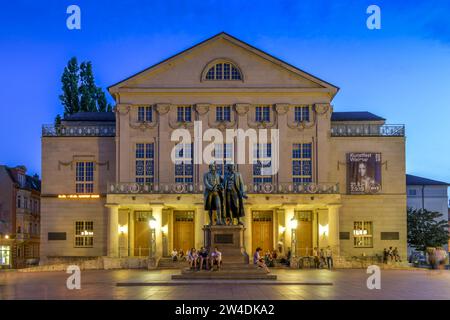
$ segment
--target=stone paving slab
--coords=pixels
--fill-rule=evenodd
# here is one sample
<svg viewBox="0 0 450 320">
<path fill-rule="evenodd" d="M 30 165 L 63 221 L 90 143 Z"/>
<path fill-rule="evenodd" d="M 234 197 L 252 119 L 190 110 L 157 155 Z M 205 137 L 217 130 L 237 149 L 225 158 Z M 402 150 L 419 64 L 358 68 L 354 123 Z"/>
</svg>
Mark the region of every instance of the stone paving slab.
<svg viewBox="0 0 450 320">
<path fill-rule="evenodd" d="M 201 300 L 221 299 L 238 300 L 247 300 L 256 299 L 269 300 L 292 299 L 296 300 L 313 299 L 337 299 L 378 300 L 382 299 L 395 300 L 420 299 L 450 299 L 450 271 L 414 270 L 381 270 L 381 290 L 369 290 L 366 285 L 369 275 L 365 270 L 357 269 L 351 270 L 272 270 L 280 282 L 292 282 L 292 284 L 281 285 L 257 283 L 220 283 L 212 285 L 207 281 L 203 284 L 181 283 L 172 286 L 162 285 L 171 281 L 171 276 L 180 272 L 171 270 L 90 270 L 81 272 L 81 290 L 68 290 L 66 286 L 67 279 L 70 275 L 62 271 L 21 273 L 17 272 L 0 272 L 0 300 L 7 299 L 42 299 L 73 300 L 86 299 L 90 300 L 105 299 L 145 299 L 184 300 L 188 299 Z M 117 283 L 153 283 L 153 286 L 117 286 Z M 308 282 L 334 283 L 332 285 L 299 285 Z"/>
</svg>

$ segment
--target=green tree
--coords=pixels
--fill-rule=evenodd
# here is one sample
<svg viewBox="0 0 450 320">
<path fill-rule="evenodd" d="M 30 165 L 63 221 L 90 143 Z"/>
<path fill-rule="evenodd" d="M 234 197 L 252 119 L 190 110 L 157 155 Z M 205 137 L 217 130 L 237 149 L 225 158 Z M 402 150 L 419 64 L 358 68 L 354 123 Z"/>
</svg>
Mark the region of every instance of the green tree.
<svg viewBox="0 0 450 320">
<path fill-rule="evenodd" d="M 89 112 L 94 112 L 98 111 L 97 106 L 97 88 L 95 84 L 94 76 L 92 70 L 92 66 L 91 62 L 82 62 L 80 66 L 80 85 L 79 89 L 80 95 L 80 111 Z"/>
<path fill-rule="evenodd" d="M 59 127 L 61 124 L 61 116 L 58 114 L 55 118 L 54 123 L 55 127 Z"/>
<path fill-rule="evenodd" d="M 444 218 L 442 213 L 429 211 L 425 209 L 416 209 L 408 208 L 407 213 L 407 240 L 409 245 L 420 251 L 425 251 L 427 247 L 436 247 L 445 245 L 449 241 L 448 226 L 448 221 Z"/>
<path fill-rule="evenodd" d="M 99 87 L 97 87 L 97 93 L 96 98 L 97 104 L 97 108 L 99 112 L 108 112 L 112 111 L 112 106 L 107 101 L 106 96 L 103 90 Z"/>
<path fill-rule="evenodd" d="M 59 97 L 64 108 L 64 115 L 71 114 L 78 112 L 80 107 L 79 94 L 78 88 L 79 82 L 79 70 L 78 63 L 76 57 L 72 57 L 68 62 L 67 66 L 64 69 L 62 77 L 61 76 L 63 94 L 59 96 Z"/>
</svg>

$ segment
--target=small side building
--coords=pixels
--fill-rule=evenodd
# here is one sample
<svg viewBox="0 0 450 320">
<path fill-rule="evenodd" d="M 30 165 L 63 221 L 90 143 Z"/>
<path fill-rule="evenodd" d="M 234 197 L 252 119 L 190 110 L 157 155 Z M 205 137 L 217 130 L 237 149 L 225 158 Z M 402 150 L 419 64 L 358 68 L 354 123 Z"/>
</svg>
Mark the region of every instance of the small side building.
<svg viewBox="0 0 450 320">
<path fill-rule="evenodd" d="M 406 175 L 407 195 L 407 204 L 408 208 L 419 209 L 424 209 L 431 211 L 442 213 L 444 219 L 448 221 L 449 216 L 448 199 L 448 188 L 450 184 L 445 182 L 430 179 L 408 174 Z M 408 248 L 408 252 L 411 253 L 412 248 Z M 448 251 L 449 246 L 447 245 L 445 249 Z"/>
<path fill-rule="evenodd" d="M 36 264 L 39 260 L 40 232 L 40 203 L 41 183 L 38 176 L 34 176 L 26 175 L 26 166 L 19 166 L 12 168 L 0 164 L 0 268 L 20 268 L 32 264 Z"/>
</svg>

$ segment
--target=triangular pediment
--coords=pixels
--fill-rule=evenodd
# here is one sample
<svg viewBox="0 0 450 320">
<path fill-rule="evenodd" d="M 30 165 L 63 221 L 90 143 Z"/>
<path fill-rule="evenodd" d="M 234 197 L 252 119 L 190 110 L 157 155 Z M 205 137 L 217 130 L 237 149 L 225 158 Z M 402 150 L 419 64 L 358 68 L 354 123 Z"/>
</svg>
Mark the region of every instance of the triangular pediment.
<svg viewBox="0 0 450 320">
<path fill-rule="evenodd" d="M 278 88 L 319 90 L 328 92 L 333 96 L 338 91 L 337 87 L 330 84 L 237 39 L 225 33 L 221 33 L 186 50 L 144 70 L 110 87 L 109 91 L 113 94 L 123 90 L 156 89 L 196 88 L 200 89 L 227 88 Z M 206 68 L 216 61 L 228 61 L 237 66 L 242 73 L 242 80 L 206 80 L 204 76 Z"/>
</svg>

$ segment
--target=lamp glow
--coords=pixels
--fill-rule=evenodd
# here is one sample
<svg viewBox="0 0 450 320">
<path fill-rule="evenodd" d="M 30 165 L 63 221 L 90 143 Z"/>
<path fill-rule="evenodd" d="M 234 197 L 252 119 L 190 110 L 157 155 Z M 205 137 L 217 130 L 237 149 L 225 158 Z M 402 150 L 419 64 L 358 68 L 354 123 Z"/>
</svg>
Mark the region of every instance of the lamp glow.
<svg viewBox="0 0 450 320">
<path fill-rule="evenodd" d="M 150 229 L 156 229 L 157 225 L 157 222 L 153 216 L 149 218 L 149 225 Z"/>
<path fill-rule="evenodd" d="M 319 234 L 325 237 L 327 237 L 329 233 L 329 228 L 328 224 L 324 225 L 319 224 Z"/>
<path fill-rule="evenodd" d="M 166 226 L 161 227 L 161 232 L 165 234 L 169 233 L 168 232 L 168 225 L 164 225 Z"/>
<path fill-rule="evenodd" d="M 292 229 L 297 229 L 298 223 L 297 219 L 294 216 L 289 222 L 289 227 Z"/>
<path fill-rule="evenodd" d="M 279 226 L 279 232 L 280 234 L 284 233 L 286 228 L 283 226 Z"/>
<path fill-rule="evenodd" d="M 118 229 L 119 233 L 123 234 L 128 232 L 128 226 L 126 225 L 119 225 Z"/>
<path fill-rule="evenodd" d="M 9 235 L 5 235 L 5 239 L 9 239 Z"/>
</svg>

